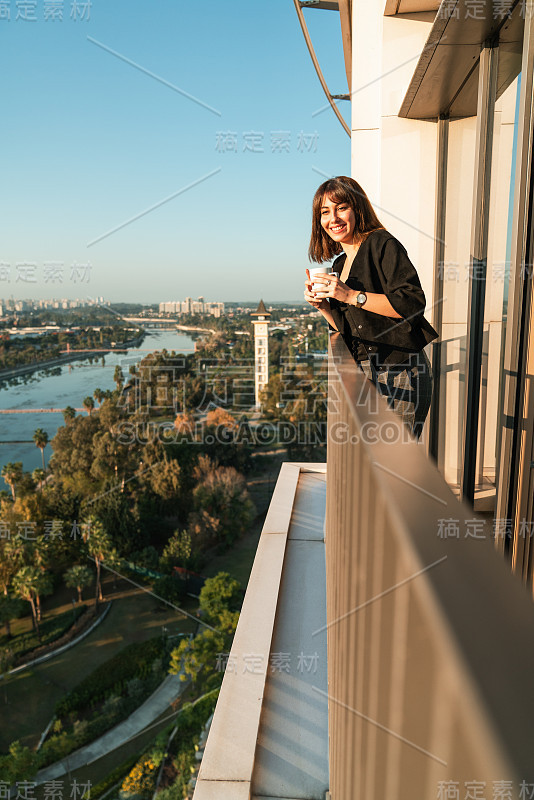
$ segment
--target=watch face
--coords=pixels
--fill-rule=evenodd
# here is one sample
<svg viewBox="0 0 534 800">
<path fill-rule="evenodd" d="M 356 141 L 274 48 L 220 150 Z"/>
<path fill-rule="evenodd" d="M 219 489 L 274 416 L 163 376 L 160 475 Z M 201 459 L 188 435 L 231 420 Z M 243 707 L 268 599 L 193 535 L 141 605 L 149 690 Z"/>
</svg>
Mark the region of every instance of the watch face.
<svg viewBox="0 0 534 800">
<path fill-rule="evenodd" d="M 365 302 L 367 298 L 366 294 L 360 292 L 357 297 L 357 303 L 361 305 Z"/>
</svg>

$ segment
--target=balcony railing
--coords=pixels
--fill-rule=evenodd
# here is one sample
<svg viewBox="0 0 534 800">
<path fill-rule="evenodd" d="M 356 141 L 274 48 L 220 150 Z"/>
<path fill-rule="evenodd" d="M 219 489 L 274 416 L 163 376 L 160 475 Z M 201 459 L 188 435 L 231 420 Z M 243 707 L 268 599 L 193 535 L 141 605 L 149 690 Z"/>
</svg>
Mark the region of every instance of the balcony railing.
<svg viewBox="0 0 534 800">
<path fill-rule="evenodd" d="M 274 797 L 307 800 L 323 800 L 328 786 L 331 800 L 417 800 L 425 798 L 534 797 L 534 607 L 528 594 L 495 549 L 490 525 L 459 503 L 432 462 L 353 361 L 340 336 L 333 335 L 330 349 L 326 502 L 323 465 L 284 464 L 263 530 L 195 792 L 194 799 L 231 800 Z M 269 670 L 269 659 L 280 651 L 294 655 L 303 651 L 316 654 L 319 670 Z M 262 668 L 252 671 L 242 666 L 248 653 L 262 659 Z"/>
<path fill-rule="evenodd" d="M 520 782 L 534 782 L 534 608 L 526 591 L 496 551 L 490 524 L 476 518 L 469 507 L 458 502 L 421 445 L 405 435 L 403 424 L 356 367 L 339 335 L 331 341 L 327 474 L 326 544 L 330 757 L 330 787 L 332 800 L 357 799 L 454 797 L 452 783 L 458 785 L 458 797 L 477 796 L 467 789 L 475 781 L 493 798 L 493 782 L 509 782 L 513 797 L 520 796 Z"/>
</svg>

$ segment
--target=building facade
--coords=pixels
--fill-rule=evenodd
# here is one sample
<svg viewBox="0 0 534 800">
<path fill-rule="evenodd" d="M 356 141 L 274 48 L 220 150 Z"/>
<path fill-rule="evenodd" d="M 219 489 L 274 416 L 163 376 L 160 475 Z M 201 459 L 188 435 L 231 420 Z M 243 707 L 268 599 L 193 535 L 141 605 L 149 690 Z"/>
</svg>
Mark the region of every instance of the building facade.
<svg viewBox="0 0 534 800">
<path fill-rule="evenodd" d="M 189 296 L 183 301 L 170 301 L 159 303 L 159 313 L 178 314 L 176 315 L 185 314 L 183 315 L 202 313 L 209 314 L 215 317 L 221 317 L 224 313 L 224 303 L 219 301 L 210 301 L 206 302 L 203 297 L 199 297 L 195 302 Z"/>
<path fill-rule="evenodd" d="M 429 346 L 435 382 L 433 405 L 424 438 L 429 452 L 451 488 L 479 511 L 493 513 L 498 547 L 509 554 L 514 568 L 532 584 L 533 467 L 532 326 L 532 138 L 533 4 L 529 2 L 403 0 L 342 0 L 338 3 L 297 4 L 340 13 L 344 53 L 351 103 L 350 145 L 353 177 L 364 187 L 384 226 L 403 242 L 420 275 L 427 300 L 427 316 L 440 334 L 439 341 Z"/>
</svg>

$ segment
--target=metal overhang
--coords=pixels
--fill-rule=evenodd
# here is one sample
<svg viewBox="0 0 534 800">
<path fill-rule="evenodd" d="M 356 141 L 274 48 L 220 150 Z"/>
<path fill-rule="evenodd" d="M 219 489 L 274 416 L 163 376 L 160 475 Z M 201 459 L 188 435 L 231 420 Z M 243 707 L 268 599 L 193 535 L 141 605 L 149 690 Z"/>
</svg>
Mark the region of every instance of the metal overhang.
<svg viewBox="0 0 534 800">
<path fill-rule="evenodd" d="M 422 12 L 437 11 L 440 5 L 440 0 L 386 0 L 386 4 L 384 12 L 384 16 L 393 16 L 410 13 L 410 14 Z"/>
<path fill-rule="evenodd" d="M 452 119 L 473 116 L 477 114 L 478 72 L 480 54 L 485 42 L 492 41 L 499 43 L 499 58 L 497 92 L 498 98 L 517 76 L 521 69 L 521 64 L 524 18 L 523 3 L 517 0 L 509 7 L 509 15 L 499 19 L 499 5 L 491 0 L 486 1 L 483 18 L 474 18 L 472 0 L 458 0 L 452 3 L 448 0 L 443 0 L 415 70 L 399 113 L 400 117 L 425 120 L 436 120 L 441 116 L 448 116 Z"/>
<path fill-rule="evenodd" d="M 331 10 L 338 11 L 339 8 L 337 0 L 299 0 L 299 4 L 301 8 L 312 8 L 326 10 Z"/>
</svg>

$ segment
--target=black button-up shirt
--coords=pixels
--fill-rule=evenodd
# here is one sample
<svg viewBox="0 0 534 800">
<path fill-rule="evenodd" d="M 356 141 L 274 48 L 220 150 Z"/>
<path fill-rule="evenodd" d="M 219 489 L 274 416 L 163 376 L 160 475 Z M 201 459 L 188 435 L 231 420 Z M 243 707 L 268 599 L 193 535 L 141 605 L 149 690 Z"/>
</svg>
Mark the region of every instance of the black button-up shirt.
<svg viewBox="0 0 534 800">
<path fill-rule="evenodd" d="M 424 317 L 425 297 L 417 273 L 402 244 L 383 228 L 370 233 L 360 246 L 352 263 L 346 283 L 352 290 L 384 294 L 402 319 L 381 315 L 356 306 L 330 299 L 331 312 L 338 331 L 342 334 L 355 359 L 360 360 L 374 358 L 378 364 L 390 365 L 404 363 L 412 353 L 418 352 L 438 335 Z M 332 269 L 340 275 L 346 260 L 344 253 L 335 259 Z"/>
</svg>

